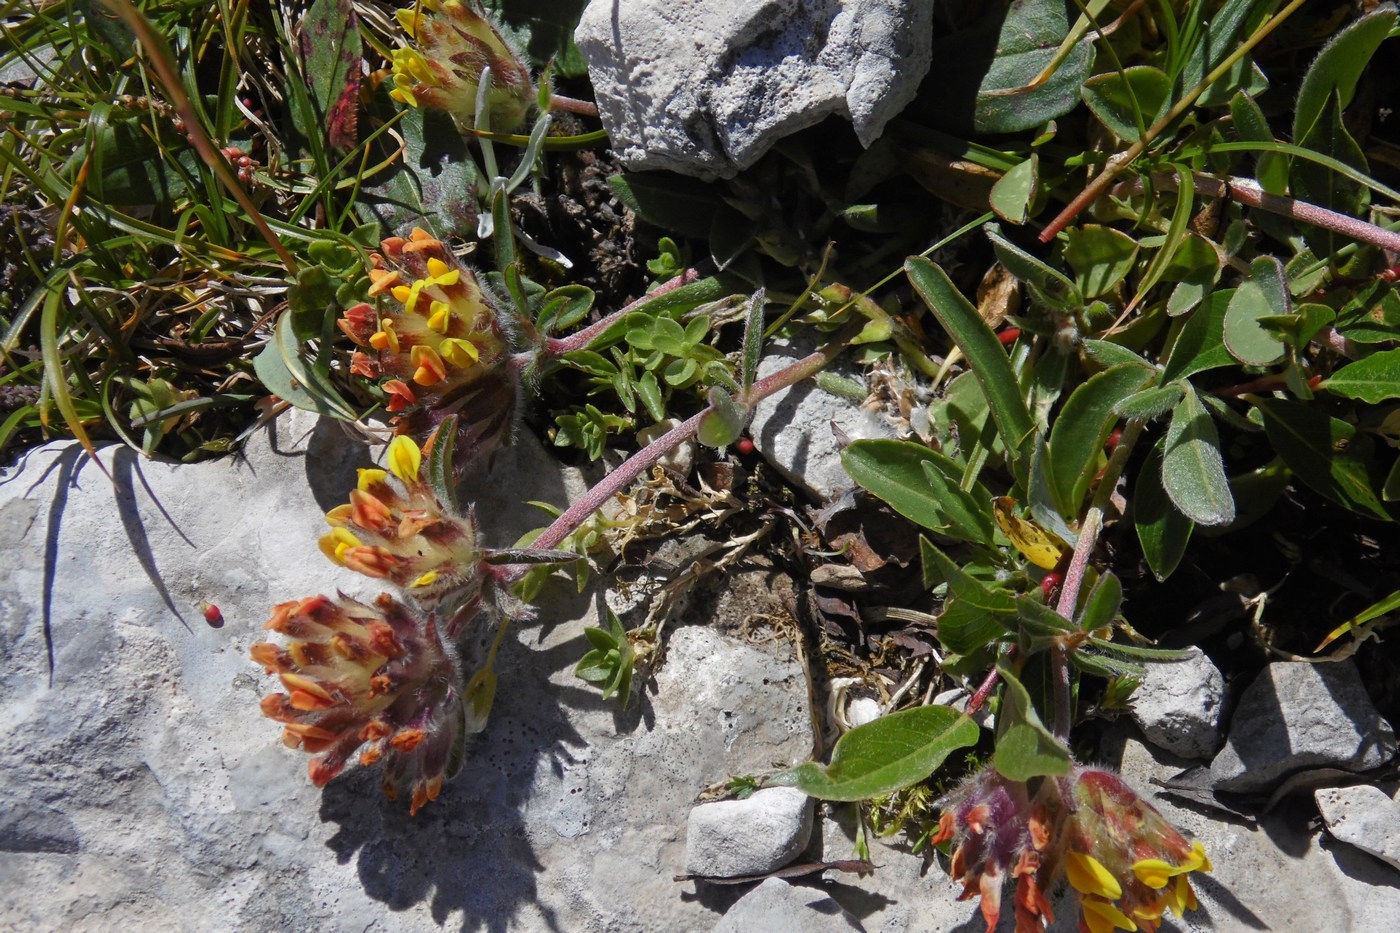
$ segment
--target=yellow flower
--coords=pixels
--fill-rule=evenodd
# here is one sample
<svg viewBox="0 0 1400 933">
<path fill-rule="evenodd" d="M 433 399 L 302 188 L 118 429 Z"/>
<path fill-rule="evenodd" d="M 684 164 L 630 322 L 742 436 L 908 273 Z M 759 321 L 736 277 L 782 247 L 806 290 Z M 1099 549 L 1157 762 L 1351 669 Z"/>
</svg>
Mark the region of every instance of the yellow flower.
<svg viewBox="0 0 1400 933">
<path fill-rule="evenodd" d="M 1115 900 L 1122 896 L 1122 887 L 1116 878 L 1095 858 L 1075 851 L 1067 853 L 1066 864 L 1067 877 L 1070 883 L 1079 893 L 1097 895 L 1108 900 Z"/>
<path fill-rule="evenodd" d="M 491 82 L 486 97 L 491 129 L 502 131 L 513 131 L 523 122 L 537 95 L 523 56 L 510 45 L 475 5 L 459 0 L 423 0 L 415 9 L 401 9 L 395 13 L 410 45 L 392 51 L 391 60 L 395 86 L 390 96 L 412 107 L 432 107 L 450 112 L 458 121 L 469 126 L 475 124 L 478 93 L 483 69 L 490 68 Z"/>
<path fill-rule="evenodd" d="M 418 483 L 421 466 L 422 455 L 419 447 L 410 437 L 398 436 L 391 441 L 386 458 L 390 470 L 397 478 L 406 483 Z"/>
<path fill-rule="evenodd" d="M 1112 904 L 1092 898 L 1085 897 L 1082 901 L 1082 907 L 1085 924 L 1092 933 L 1109 933 L 1116 928 L 1130 931 L 1137 931 L 1137 925 L 1121 911 Z"/>
</svg>

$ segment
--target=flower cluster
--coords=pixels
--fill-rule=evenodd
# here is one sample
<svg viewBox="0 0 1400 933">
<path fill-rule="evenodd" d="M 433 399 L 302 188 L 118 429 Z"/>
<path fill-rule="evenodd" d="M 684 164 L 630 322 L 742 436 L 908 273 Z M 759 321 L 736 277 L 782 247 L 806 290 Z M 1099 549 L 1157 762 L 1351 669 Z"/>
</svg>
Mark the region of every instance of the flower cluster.
<svg viewBox="0 0 1400 933">
<path fill-rule="evenodd" d="M 349 309 L 337 324 L 360 349 L 352 356 L 352 371 L 367 378 L 387 380 L 382 383 L 399 433 L 425 437 L 452 414 L 460 417 L 455 449 L 459 466 L 492 452 L 509 439 L 518 392 L 518 379 L 510 363 L 510 339 L 488 293 L 442 242 L 416 227 L 407 239 L 392 236 L 381 243 L 383 253 L 372 254 L 370 297 L 389 297 L 397 307 L 375 308 L 363 302 Z"/>
<path fill-rule="evenodd" d="M 1042 778 L 1033 795 L 1024 783 L 1007 780 L 990 767 L 973 776 L 947 799 L 933 843 L 953 842 L 952 875 L 963 883 L 963 900 L 978 894 L 989 931 L 995 927 L 1001 914 L 1001 890 L 1008 875 L 1015 879 L 1016 933 L 1042 933 L 1054 919 L 1048 895 L 1063 876 L 1079 895 L 1082 931 L 1108 933 L 1115 929 L 1155 931 L 1167 909 L 1180 916 L 1198 905 L 1187 875 L 1212 868 L 1200 843 L 1189 841 L 1117 775 L 1107 770 L 1075 766 L 1066 778 Z"/>
<path fill-rule="evenodd" d="M 426 106 L 449 112 L 465 126 L 475 125 L 479 87 L 483 69 L 490 68 L 490 85 L 486 97 L 490 129 L 508 132 L 521 126 L 537 94 L 522 55 L 510 46 L 476 4 L 457 0 L 419 0 L 414 7 L 397 11 L 398 21 L 412 44 L 392 51 L 392 61 L 395 88 L 390 96 L 412 107 Z"/>
<path fill-rule="evenodd" d="M 312 782 L 320 788 L 340 773 L 357 750 L 362 766 L 383 761 L 382 788 L 394 800 L 404 786 L 410 790 L 412 813 L 437 796 L 464 738 L 461 680 L 456 657 L 437 632 L 432 614 L 422 619 L 412 609 L 385 593 L 371 606 L 347 598 L 318 596 L 280 604 L 265 627 L 292 639 L 285 647 L 267 641 L 253 646 L 250 654 L 270 672 L 278 675 L 286 691 L 265 695 L 260 706 L 265 715 L 284 724 L 283 743 L 316 755 L 307 768 Z"/>
<path fill-rule="evenodd" d="M 435 796 L 459 763 L 466 733 L 480 730 L 491 697 L 476 697 L 466 688 L 454 644 L 482 612 L 484 597 L 495 577 L 479 544 L 470 512 L 463 518 L 441 503 L 424 477 L 424 453 L 410 437 L 398 436 L 389 444 L 385 469 L 362 469 L 348 501 L 326 515 L 332 530 L 319 541 L 322 551 L 338 564 L 397 585 L 408 599 L 382 594 L 372 607 L 347 598 L 318 596 L 278 605 L 266 628 L 290 639 L 286 645 L 263 641 L 251 649 L 252 658 L 280 677 L 284 692 L 269 695 L 261 702 L 264 715 L 284 724 L 283 743 L 317 756 L 308 766 L 312 782 L 320 787 L 340 773 L 357 752 L 360 765 L 383 764 L 382 789 L 391 799 L 408 787 L 414 813 Z"/>
<path fill-rule="evenodd" d="M 333 529 L 319 540 L 322 552 L 337 564 L 367 575 L 387 579 L 403 589 L 421 605 L 437 608 L 446 600 L 469 609 L 467 613 L 457 613 L 456 618 L 473 615 L 480 604 L 484 567 L 472 516 L 458 517 L 442 504 L 422 477 L 422 452 L 411 438 L 400 436 L 391 441 L 386 460 L 389 470 L 359 469 L 357 488 L 350 492 L 350 501 L 331 510 L 325 517 Z M 449 623 L 448 637 L 455 636 L 457 625 Z M 399 482 L 394 486 L 389 482 L 390 474 Z"/>
</svg>

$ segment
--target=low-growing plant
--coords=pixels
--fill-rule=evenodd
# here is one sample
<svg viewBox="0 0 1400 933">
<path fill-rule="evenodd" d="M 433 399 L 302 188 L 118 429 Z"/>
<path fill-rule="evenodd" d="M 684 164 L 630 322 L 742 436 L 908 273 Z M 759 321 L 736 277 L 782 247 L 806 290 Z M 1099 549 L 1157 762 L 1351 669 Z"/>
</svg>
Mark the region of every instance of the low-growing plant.
<svg viewBox="0 0 1400 933">
<path fill-rule="evenodd" d="M 607 185 L 625 206 L 668 232 L 646 264 L 652 290 L 630 304 L 568 279 L 571 257 L 527 232 L 517 209 L 559 150 L 603 141 L 601 132 L 560 135 L 556 120 L 597 111 L 552 86 L 568 59 L 532 61 L 496 14 L 469 0 L 435 0 L 390 14 L 376 5 L 316 0 L 297 24 L 279 6 L 262 25 L 241 8 L 112 2 L 115 19 L 28 8 L 7 24 L 5 60 L 30 63 L 43 86 L 3 92 L 4 238 L 25 256 L 0 282 L 0 444 L 65 425 L 88 449 L 102 430 L 143 451 L 191 459 L 229 449 L 258 415 L 291 404 L 391 435 L 383 468 L 362 470 L 319 543 L 328 559 L 394 588 L 371 603 L 319 595 L 279 604 L 252 655 L 283 687 L 261 702 L 320 787 L 353 763 L 381 768 L 383 790 L 425 807 L 459 768 L 498 695 L 497 649 L 560 564 L 586 585 L 591 552 L 634 531 L 640 517 L 604 510 L 683 443 L 723 449 L 740 440 L 759 401 L 811 377 L 843 395 L 866 387 L 823 371 L 843 351 L 876 366 L 903 438 L 845 443 L 841 462 L 860 489 L 917 528 L 922 605 L 886 611 L 922 626 L 929 653 L 873 721 L 843 734 L 826 760 L 730 781 L 732 792 L 785 784 L 827 801 L 865 802 L 878 833 L 906 832 L 951 853 L 950 871 L 994 928 L 1010 881 L 1018 931 L 1044 930 L 1061 878 L 1075 891 L 1085 929 L 1150 929 L 1196 905 L 1188 876 L 1211 867 L 1201 844 L 1185 838 L 1117 774 L 1077 759 L 1070 734 L 1084 714 L 1121 710 L 1148 666 L 1187 656 L 1150 643 L 1130 623 L 1145 587 L 1174 577 L 1211 535 L 1225 542 L 1293 500 L 1330 507 L 1367 530 L 1394 522 L 1400 494 L 1400 307 L 1394 191 L 1371 172 L 1357 126 L 1366 70 L 1398 32 L 1392 8 L 1352 16 L 1300 70 L 1271 44 L 1290 27 L 1301 46 L 1319 39 L 1301 1 L 1085 2 L 1073 20 L 1062 2 L 950 3 L 928 93 L 867 152 L 816 126 L 727 183 L 619 173 Z M 515 436 L 527 411 L 552 426 L 552 441 L 597 459 L 627 435 L 651 436 L 576 503 L 514 546 L 487 546 L 459 494 Z M 660 626 L 629 630 L 610 612 L 574 672 L 626 705 L 639 662 L 656 659 Z M 1305 633 L 1356 650 L 1400 605 L 1394 592 Z M 758 377 L 767 340 L 814 338 L 820 349 Z M 965 709 L 931 703 L 934 685 L 966 684 Z M 1298 91 L 1289 103 L 1270 90 L 1276 66 Z M 818 534 L 799 519 L 798 546 L 816 555 Z M 989 706 L 998 714 L 989 740 L 973 718 Z"/>
</svg>

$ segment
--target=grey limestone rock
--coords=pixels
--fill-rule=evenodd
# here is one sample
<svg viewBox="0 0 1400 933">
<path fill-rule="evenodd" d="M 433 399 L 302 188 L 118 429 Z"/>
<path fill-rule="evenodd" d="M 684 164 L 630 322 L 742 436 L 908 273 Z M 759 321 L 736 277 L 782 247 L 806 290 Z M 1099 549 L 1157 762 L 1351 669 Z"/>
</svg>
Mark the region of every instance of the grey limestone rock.
<svg viewBox="0 0 1400 933">
<path fill-rule="evenodd" d="M 602 118 L 614 146 L 631 169 L 665 169 L 705 177 L 728 177 L 753 163 L 779 139 L 835 113 L 850 117 L 861 142 L 868 146 L 913 97 L 931 62 L 933 0 L 591 0 L 574 38 L 588 65 Z"/>
<path fill-rule="evenodd" d="M 789 862 L 808 844 L 813 822 L 813 803 L 806 794 L 793 788 L 775 787 L 758 791 L 746 799 L 717 801 L 696 806 L 689 812 L 685 860 L 687 873 L 710 877 L 738 877 L 763 874 L 776 870 Z"/>
<path fill-rule="evenodd" d="M 501 683 L 490 723 L 469 751 L 463 772 L 415 817 L 380 794 L 374 769 L 352 769 L 320 791 L 306 777 L 307 755 L 284 748 L 257 703 L 275 685 L 247 655 L 275 603 L 340 588 L 361 599 L 379 591 L 372 581 L 331 565 L 316 549 L 325 511 L 342 501 L 370 454 L 336 424 L 296 414 L 251 440 L 243 457 L 181 466 L 147 460 L 119 448 L 99 452 L 111 481 L 73 444 L 52 444 L 28 452 L 0 481 L 0 785 L 0 930 L 71 931 L 375 930 L 379 933 L 438 930 L 703 931 L 739 892 L 700 902 L 671 880 L 683 866 L 685 816 L 698 790 L 727 777 L 806 760 L 813 743 L 802 667 L 777 644 L 762 649 L 693 625 L 710 607 L 676 620 L 655 684 L 623 711 L 571 673 L 588 646 L 581 629 L 599 623 L 591 601 L 567 594 L 541 607 L 539 624 L 512 629 L 498 660 Z M 540 521 L 522 500 L 567 501 L 581 492 L 576 476 L 559 468 L 531 437 L 522 437 L 476 490 L 486 543 L 509 543 Z M 225 624 L 212 629 L 199 614 L 201 599 L 220 606 Z"/>
<path fill-rule="evenodd" d="M 864 928 L 858 920 L 827 894 L 812 888 L 794 885 L 777 878 L 770 878 L 759 885 L 733 905 L 715 927 L 713 933 L 758 933 L 762 931 L 802 931 L 806 933 L 864 933 Z"/>
<path fill-rule="evenodd" d="M 1183 758 L 1202 759 L 1211 757 L 1221 745 L 1220 721 L 1225 689 L 1223 675 L 1200 649 L 1192 649 L 1192 657 L 1184 661 L 1149 664 L 1133 699 L 1132 716 L 1150 742 Z"/>
<path fill-rule="evenodd" d="M 1317 789 L 1314 793 L 1314 798 L 1329 833 L 1335 838 L 1375 857 L 1395 868 L 1400 868 L 1400 804 L 1378 786 L 1364 784 L 1349 787 Z"/>
<path fill-rule="evenodd" d="M 854 485 L 841 464 L 841 447 L 832 424 L 852 440 L 895 437 L 892 427 L 876 414 L 862 408 L 857 402 L 827 392 L 808 380 L 767 397 L 756 406 L 750 426 L 750 434 L 756 447 L 771 464 L 789 480 L 820 501 L 831 499 L 839 491 Z M 798 345 L 773 344 L 759 367 L 760 379 L 811 353 L 816 345 L 805 343 Z M 861 375 L 838 361 L 828 370 L 863 383 Z"/>
<path fill-rule="evenodd" d="M 1227 742 L 1210 765 L 1218 789 L 1235 792 L 1267 792 L 1285 775 L 1310 767 L 1328 766 L 1361 771 L 1383 765 L 1396 755 L 1396 738 L 1390 725 L 1380 715 L 1367 694 L 1354 664 L 1348 660 L 1334 663 L 1274 662 L 1267 666 L 1243 693 L 1230 725 Z"/>
</svg>

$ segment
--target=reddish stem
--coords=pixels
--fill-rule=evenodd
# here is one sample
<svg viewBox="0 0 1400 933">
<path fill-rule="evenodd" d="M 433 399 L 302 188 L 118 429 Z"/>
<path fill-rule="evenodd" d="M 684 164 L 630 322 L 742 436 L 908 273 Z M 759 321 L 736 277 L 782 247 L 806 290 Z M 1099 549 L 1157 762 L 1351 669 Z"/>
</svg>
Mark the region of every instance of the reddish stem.
<svg viewBox="0 0 1400 933">
<path fill-rule="evenodd" d="M 604 332 L 618 320 L 628 314 L 638 310 L 646 304 L 656 298 L 698 280 L 700 275 L 693 269 L 687 269 L 685 272 L 662 284 L 655 289 L 633 302 L 609 314 L 584 329 L 562 338 L 548 338 L 544 344 L 544 353 L 549 356 L 558 356 L 587 348 L 591 342 Z"/>
<path fill-rule="evenodd" d="M 532 543 L 532 548 L 554 549 L 587 520 L 590 516 L 654 465 L 664 456 L 695 435 L 705 417 L 715 410 L 713 406 L 707 406 L 681 424 L 636 452 L 551 523 Z M 746 395 L 735 399 L 740 404 L 750 408 L 759 401 L 818 372 L 832 361 L 863 326 L 862 320 L 842 331 L 823 348 L 754 383 Z M 512 579 L 524 573 L 528 568 L 517 564 L 511 571 Z"/>
</svg>

